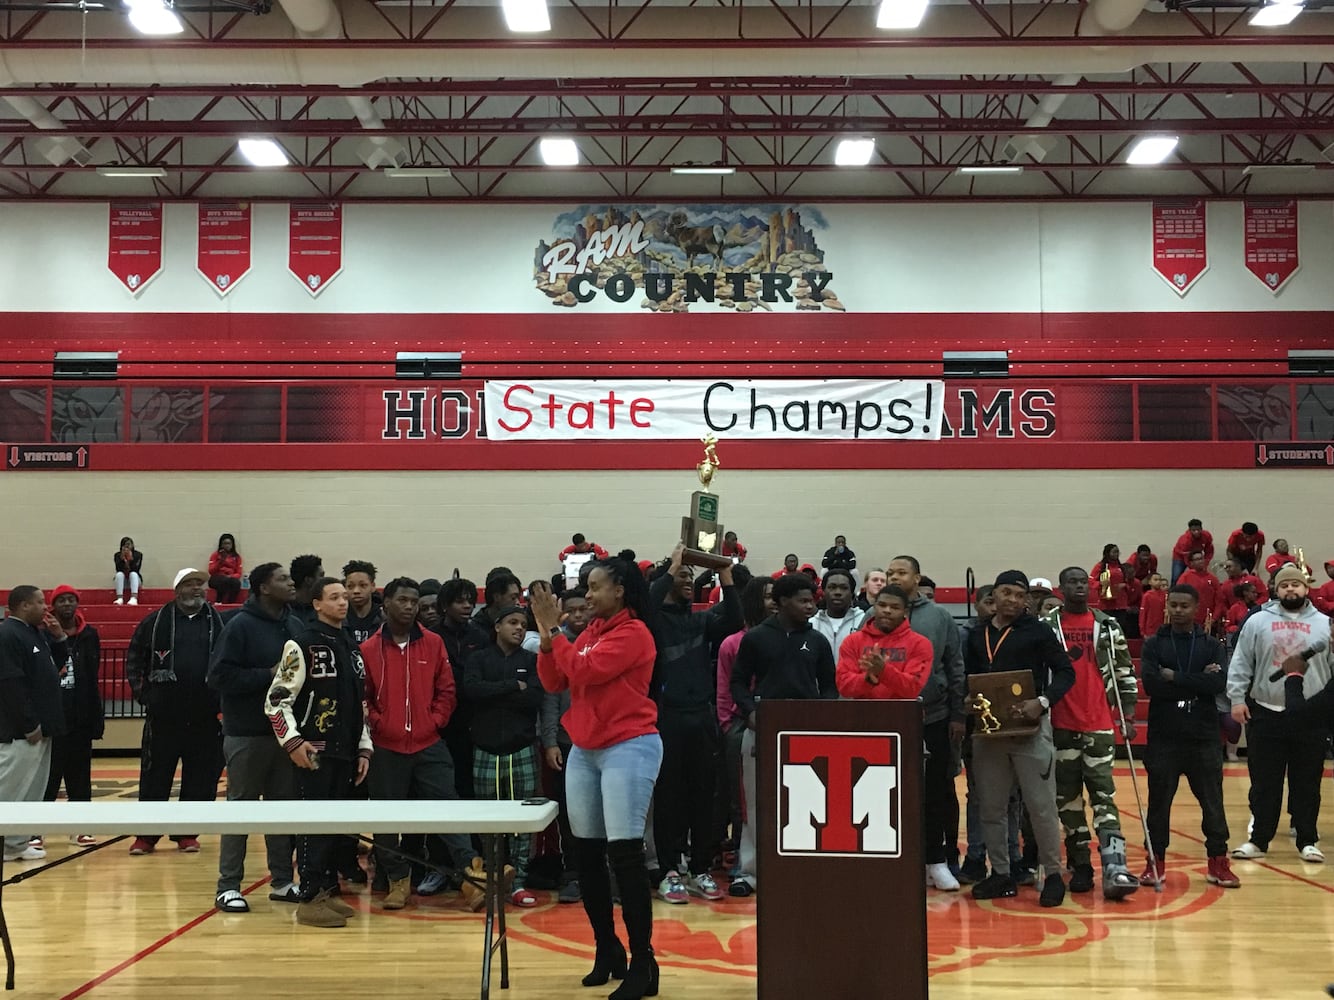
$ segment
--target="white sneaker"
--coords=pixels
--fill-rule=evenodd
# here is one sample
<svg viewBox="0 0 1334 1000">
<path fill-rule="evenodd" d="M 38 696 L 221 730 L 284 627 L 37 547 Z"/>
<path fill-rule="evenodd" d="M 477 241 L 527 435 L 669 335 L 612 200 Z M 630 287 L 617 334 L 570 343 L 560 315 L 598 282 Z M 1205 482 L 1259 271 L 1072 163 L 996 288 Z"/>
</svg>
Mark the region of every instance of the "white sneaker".
<svg viewBox="0 0 1334 1000">
<path fill-rule="evenodd" d="M 928 887 L 933 887 L 942 891 L 952 892 L 960 890 L 960 884 L 950 871 L 947 864 L 943 863 L 926 865 L 926 875 Z"/>
<path fill-rule="evenodd" d="M 71 835 L 69 839 L 72 844 L 82 847 L 95 845 L 98 843 L 96 836 L 84 834 L 86 835 Z"/>
<path fill-rule="evenodd" d="M 1246 860 L 1257 860 L 1265 858 L 1266 854 L 1251 841 L 1247 841 L 1231 851 L 1231 857 Z"/>
<path fill-rule="evenodd" d="M 113 602 L 114 605 L 121 606 L 125 603 L 123 597 L 117 596 Z"/>
<path fill-rule="evenodd" d="M 1301 848 L 1300 855 L 1303 861 L 1309 863 L 1323 863 L 1325 859 L 1323 853 L 1316 844 L 1311 844 Z"/>
<path fill-rule="evenodd" d="M 129 606 L 137 606 L 139 602 L 138 601 L 137 596 L 131 596 L 128 602 Z"/>
<path fill-rule="evenodd" d="M 19 852 L 4 852 L 3 859 L 8 862 L 15 861 L 36 861 L 45 859 L 47 855 L 44 849 L 30 846 Z"/>
</svg>

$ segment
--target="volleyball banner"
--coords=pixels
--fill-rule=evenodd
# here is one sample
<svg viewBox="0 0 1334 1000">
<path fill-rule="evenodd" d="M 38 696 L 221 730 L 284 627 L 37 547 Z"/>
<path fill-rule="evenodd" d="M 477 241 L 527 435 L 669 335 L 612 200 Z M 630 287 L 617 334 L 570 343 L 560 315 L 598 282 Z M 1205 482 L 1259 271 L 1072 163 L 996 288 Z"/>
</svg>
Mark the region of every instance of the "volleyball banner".
<svg viewBox="0 0 1334 1000">
<path fill-rule="evenodd" d="M 728 438 L 773 439 L 777 438 L 935 441 L 941 438 L 944 382 L 868 379 L 806 380 L 718 380 L 578 380 L 486 381 L 485 389 L 487 437 L 493 441 L 621 439 L 625 440 L 690 439 L 712 433 Z"/>
<path fill-rule="evenodd" d="M 108 268 L 122 285 L 136 296 L 162 269 L 163 227 L 163 206 L 161 202 L 115 204 L 109 206 Z"/>
</svg>

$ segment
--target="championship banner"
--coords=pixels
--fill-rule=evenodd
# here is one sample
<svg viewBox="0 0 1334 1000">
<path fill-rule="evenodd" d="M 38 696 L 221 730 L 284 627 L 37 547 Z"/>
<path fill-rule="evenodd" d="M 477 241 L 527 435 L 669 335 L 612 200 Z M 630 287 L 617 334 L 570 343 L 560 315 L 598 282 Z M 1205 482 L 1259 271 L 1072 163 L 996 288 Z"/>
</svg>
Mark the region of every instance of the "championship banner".
<svg viewBox="0 0 1334 1000">
<path fill-rule="evenodd" d="M 131 293 L 136 294 L 162 271 L 163 207 L 161 202 L 113 204 L 109 206 L 108 268 Z"/>
<path fill-rule="evenodd" d="M 303 285 L 312 296 L 318 295 L 341 271 L 342 243 L 342 205 L 329 203 L 294 203 L 289 206 L 289 256 L 288 269 Z"/>
<path fill-rule="evenodd" d="M 1277 292 L 1299 268 L 1298 206 L 1296 200 L 1245 201 L 1244 208 L 1245 267 L 1272 292 Z"/>
<path fill-rule="evenodd" d="M 1206 206 L 1202 199 L 1182 201 L 1153 201 L 1152 206 L 1152 226 L 1153 232 L 1152 263 L 1154 269 L 1180 296 L 1184 296 L 1208 268 L 1206 237 Z"/>
<path fill-rule="evenodd" d="M 203 202 L 198 205 L 197 271 L 221 295 L 226 295 L 249 271 L 251 264 L 251 208 L 248 202 Z"/>
<path fill-rule="evenodd" d="M 493 441 L 589 440 L 594 439 L 650 440 L 699 438 L 711 432 L 726 439 L 814 439 L 935 441 L 941 439 L 944 382 L 865 379 L 813 380 L 737 380 L 633 380 L 487 381 L 485 387 L 486 436 Z"/>
</svg>

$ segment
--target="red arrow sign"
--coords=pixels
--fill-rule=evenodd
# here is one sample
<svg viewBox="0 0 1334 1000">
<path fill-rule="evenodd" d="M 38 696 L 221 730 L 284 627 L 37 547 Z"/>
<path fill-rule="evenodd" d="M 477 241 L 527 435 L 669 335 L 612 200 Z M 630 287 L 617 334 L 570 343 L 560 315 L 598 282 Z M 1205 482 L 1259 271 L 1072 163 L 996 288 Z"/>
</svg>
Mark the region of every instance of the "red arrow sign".
<svg viewBox="0 0 1334 1000">
<path fill-rule="evenodd" d="M 11 467 L 16 467 L 19 463 L 19 448 L 16 446 L 10 448 L 9 455 L 9 463 Z"/>
</svg>

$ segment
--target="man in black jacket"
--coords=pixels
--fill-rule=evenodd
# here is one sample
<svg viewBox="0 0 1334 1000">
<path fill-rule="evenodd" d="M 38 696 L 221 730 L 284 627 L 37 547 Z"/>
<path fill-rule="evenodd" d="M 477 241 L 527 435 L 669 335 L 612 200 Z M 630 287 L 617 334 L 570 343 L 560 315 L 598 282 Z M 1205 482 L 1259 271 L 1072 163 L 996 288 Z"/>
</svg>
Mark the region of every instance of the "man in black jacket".
<svg viewBox="0 0 1334 1000">
<path fill-rule="evenodd" d="M 91 802 L 91 777 L 92 743 L 102 738 L 105 726 L 104 707 L 99 686 L 100 638 L 97 629 L 87 623 L 79 609 L 80 594 L 72 587 L 61 584 L 51 594 L 52 611 L 67 641 L 66 658 L 58 663 L 62 703 L 66 727 L 65 734 L 54 739 L 50 774 L 44 796 L 45 801 L 55 801 L 63 781 L 70 802 Z M 77 835 L 70 839 L 81 847 L 97 842 L 93 836 Z M 48 640 L 54 645 L 54 637 L 47 631 Z"/>
<path fill-rule="evenodd" d="M 1039 903 L 1047 908 L 1059 905 L 1065 896 L 1061 856 L 1061 826 L 1057 810 L 1054 766 L 1055 754 L 1049 711 L 1072 687 L 1076 676 L 1068 654 L 1052 630 L 1028 612 L 1029 583 L 1026 575 L 1016 569 L 999 573 L 992 591 L 997 609 L 991 620 L 971 631 L 965 655 L 966 674 L 1032 670 L 1035 696 L 1013 707 L 1027 722 L 1040 724 L 1038 732 L 1027 736 L 973 736 L 972 758 L 980 801 L 979 813 L 993 873 L 971 889 L 975 899 L 991 899 L 1016 896 L 1018 887 L 1010 874 L 1007 815 L 1011 789 L 1017 780 L 1034 829 L 1046 875 Z"/>
<path fill-rule="evenodd" d="M 68 655 L 65 636 L 56 618 L 47 612 L 44 593 L 36 586 L 24 585 L 11 590 L 8 601 L 9 617 L 0 623 L 0 802 L 40 802 L 49 776 L 53 738 L 65 733 L 57 660 L 64 662 Z M 4 838 L 3 860 L 41 860 L 46 856 L 43 848 L 29 845 L 28 835 L 12 835 Z M 46 636 L 38 629 L 44 625 Z"/>
<path fill-rule="evenodd" d="M 492 644 L 492 634 L 476 625 L 473 620 L 477 597 L 477 587 L 473 581 L 463 578 L 451 578 L 442 585 L 437 603 L 442 618 L 435 630 L 444 641 L 454 677 L 458 703 L 442 735 L 455 763 L 455 782 L 459 798 L 473 799 L 473 746 L 470 733 L 471 709 L 464 687 L 466 661 L 471 654 Z"/>
<path fill-rule="evenodd" d="M 714 703 L 717 684 L 712 649 L 743 626 L 739 600 L 730 565 L 718 571 L 723 600 L 720 613 L 691 611 L 694 583 L 691 567 L 682 564 L 684 543 L 677 543 L 667 571 L 657 578 L 650 589 L 650 606 L 655 612 L 651 625 L 657 649 L 651 692 L 659 707 L 658 728 L 663 740 L 663 759 L 654 794 L 654 839 L 664 876 L 658 895 L 670 902 L 687 902 L 689 894 L 714 902 L 723 896 L 709 873 L 715 847 L 713 840 L 715 793 L 718 777 L 719 733 Z M 689 876 L 683 884 L 678 869 L 689 836 Z"/>
<path fill-rule="evenodd" d="M 814 584 L 804 573 L 791 573 L 775 581 L 771 593 L 779 611 L 743 635 L 733 667 L 731 687 L 734 703 L 748 725 L 742 741 L 743 789 L 746 809 L 739 854 L 741 873 L 729 887 L 729 895 L 747 897 L 757 888 L 756 863 L 756 709 L 761 699 L 838 699 L 834 655 L 828 640 L 809 624 L 816 611 Z"/>
<path fill-rule="evenodd" d="M 856 555 L 847 545 L 845 536 L 837 535 L 834 541 L 834 545 L 827 549 L 822 558 L 822 567 L 826 570 L 841 569 L 854 572 L 856 568 Z"/>
<path fill-rule="evenodd" d="M 176 574 L 174 601 L 148 615 L 136 628 L 127 652 L 126 673 L 134 695 L 146 709 L 141 752 L 139 801 L 168 801 L 178 763 L 182 772 L 180 797 L 182 801 L 212 801 L 215 797 L 223 765 L 222 737 L 218 721 L 219 704 L 216 695 L 207 687 L 206 676 L 213 648 L 223 629 L 218 612 L 205 601 L 208 574 L 196 569 L 183 569 Z M 147 834 L 137 836 L 130 849 L 131 856 L 152 853 L 160 836 Z M 200 850 L 197 835 L 171 835 L 181 852 L 196 853 Z"/>
<path fill-rule="evenodd" d="M 250 597 L 225 626 L 214 649 L 207 673 L 208 686 L 221 696 L 223 744 L 228 776 L 227 801 L 288 800 L 295 798 L 295 770 L 290 758 L 275 741 L 266 713 L 265 697 L 286 642 L 305 631 L 301 621 L 289 611 L 296 591 L 287 569 L 272 561 L 255 567 L 250 574 Z M 224 834 L 221 838 L 215 905 L 224 912 L 248 912 L 249 906 L 241 891 L 248 838 L 245 834 Z M 294 835 L 269 834 L 265 836 L 268 866 L 272 877 L 269 899 L 282 902 L 299 902 L 293 871 Z"/>
<path fill-rule="evenodd" d="M 1207 881 L 1225 888 L 1236 888 L 1241 884 L 1230 868 L 1227 843 L 1229 832 L 1223 801 L 1223 751 L 1219 740 L 1216 701 L 1226 688 L 1223 645 L 1195 623 L 1199 594 L 1192 586 L 1179 584 L 1170 589 L 1166 603 L 1167 623 L 1143 643 L 1141 674 L 1149 698 L 1148 735 L 1144 762 L 1148 777 L 1147 824 L 1153 851 L 1140 882 L 1152 886 L 1163 877 L 1165 856 L 1170 837 L 1170 810 L 1182 774 L 1201 808 L 1208 865 Z"/>
</svg>

